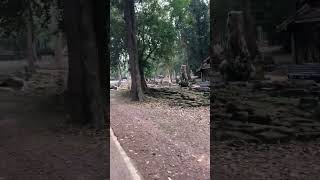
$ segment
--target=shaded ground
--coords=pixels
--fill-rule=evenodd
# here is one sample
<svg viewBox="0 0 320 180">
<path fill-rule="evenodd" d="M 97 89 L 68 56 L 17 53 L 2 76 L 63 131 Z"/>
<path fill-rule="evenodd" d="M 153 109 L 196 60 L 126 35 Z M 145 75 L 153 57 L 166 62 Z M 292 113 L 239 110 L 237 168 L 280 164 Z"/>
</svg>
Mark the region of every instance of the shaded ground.
<svg viewBox="0 0 320 180">
<path fill-rule="evenodd" d="M 299 140 L 306 141 L 315 139 L 320 137 L 320 123 L 316 112 L 318 112 L 318 97 L 320 88 L 319 84 L 311 81 L 297 81 L 267 82 L 259 81 L 261 82 L 229 84 L 224 88 L 215 90 L 216 99 L 213 103 L 213 107 L 211 112 L 214 120 L 215 136 L 216 140 L 228 141 L 232 140 L 262 143 L 286 142 L 292 140 Z"/>
<path fill-rule="evenodd" d="M 106 133 L 69 125 L 65 124 L 68 119 L 66 115 L 63 111 L 63 106 L 57 95 L 52 94 L 56 89 L 50 87 L 56 82 L 54 78 L 56 73 L 42 71 L 43 73 L 36 74 L 30 82 L 26 83 L 26 87 L 23 91 L 9 91 L 3 88 L 0 92 L 0 142 L 0 179 L 11 180 L 55 180 L 59 179 L 74 180 L 96 180 L 106 179 L 107 167 L 108 167 L 106 153 Z M 52 73 L 52 77 L 47 75 Z"/>
<path fill-rule="evenodd" d="M 233 83 L 215 91 L 216 100 L 213 104 L 213 108 L 211 112 L 212 116 L 214 132 L 212 146 L 213 150 L 211 155 L 212 161 L 213 179 L 222 180 L 270 180 L 300 180 L 304 179 L 309 180 L 317 180 L 320 176 L 320 139 L 320 124 L 317 116 L 313 115 L 317 111 L 319 92 L 319 84 L 311 81 L 278 81 L 268 82 L 262 81 L 254 83 Z"/>
<path fill-rule="evenodd" d="M 214 143 L 213 148 L 214 153 L 211 157 L 213 162 L 212 166 L 213 170 L 213 179 L 220 180 L 296 180 L 318 180 L 320 176 L 320 141 L 306 142 L 292 142 L 285 144 L 252 145 L 248 144 L 240 147 L 233 147 L 221 142 Z"/>
<path fill-rule="evenodd" d="M 153 99 L 143 103 L 131 103 L 123 91 L 111 91 L 111 126 L 124 149 L 137 166 L 138 170 L 145 179 L 183 179 L 187 180 L 202 179 L 209 179 L 209 143 L 210 139 L 209 132 L 209 107 L 189 107 L 183 108 L 179 106 L 171 106 L 167 103 Z"/>
</svg>

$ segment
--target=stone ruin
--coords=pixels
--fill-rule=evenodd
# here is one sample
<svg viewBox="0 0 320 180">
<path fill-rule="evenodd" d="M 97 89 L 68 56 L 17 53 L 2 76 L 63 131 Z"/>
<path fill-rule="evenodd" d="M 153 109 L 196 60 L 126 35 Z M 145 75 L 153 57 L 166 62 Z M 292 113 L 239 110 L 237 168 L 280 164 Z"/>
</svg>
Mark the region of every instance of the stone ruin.
<svg viewBox="0 0 320 180">
<path fill-rule="evenodd" d="M 214 121 L 214 136 L 216 141 L 225 141 L 234 144 L 235 142 L 258 143 L 282 143 L 294 140 L 303 141 L 308 141 L 320 138 L 320 106 L 319 102 L 320 90 L 320 84 L 313 81 L 301 80 L 289 80 L 287 81 L 266 81 L 236 82 L 230 83 L 225 88 L 215 88 L 215 101 L 211 105 L 211 117 Z"/>
<path fill-rule="evenodd" d="M 191 78 L 190 75 L 189 70 L 187 66 L 188 65 L 181 65 L 180 73 L 181 75 L 180 74 L 179 85 L 182 87 L 189 87 L 189 82 Z"/>
</svg>

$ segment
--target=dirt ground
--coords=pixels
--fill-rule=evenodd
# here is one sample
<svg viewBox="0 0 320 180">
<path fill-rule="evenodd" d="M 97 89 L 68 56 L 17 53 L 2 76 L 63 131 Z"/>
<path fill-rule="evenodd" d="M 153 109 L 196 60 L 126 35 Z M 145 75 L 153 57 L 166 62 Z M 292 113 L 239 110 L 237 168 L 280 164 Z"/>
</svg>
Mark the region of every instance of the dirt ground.
<svg viewBox="0 0 320 180">
<path fill-rule="evenodd" d="M 284 144 L 252 145 L 246 145 L 238 148 L 229 146 L 221 142 L 213 144 L 212 164 L 213 176 L 213 180 L 289 180 L 318 180 L 320 176 L 320 141 L 315 141 L 306 143 L 302 142 L 292 142 Z"/>
<path fill-rule="evenodd" d="M 307 124 L 298 124 L 296 129 L 289 134 L 291 134 L 288 139 L 270 143 L 267 141 L 259 141 L 259 143 L 249 143 L 245 142 L 246 137 L 241 134 L 240 135 L 234 132 L 245 132 L 245 127 L 238 128 L 228 131 L 223 128 L 233 128 L 230 122 L 237 122 L 241 123 L 241 114 L 234 115 L 231 119 L 226 116 L 216 116 L 220 113 L 231 113 L 231 111 L 225 111 L 218 106 L 212 109 L 212 121 L 215 122 L 215 126 L 218 127 L 219 122 L 224 123 L 229 123 L 229 125 L 215 129 L 214 132 L 231 132 L 235 133 L 232 139 L 218 140 L 212 142 L 211 160 L 212 164 L 212 179 L 217 180 L 318 180 L 320 176 L 320 143 L 319 136 L 305 136 L 303 139 L 295 138 L 302 134 L 317 133 L 317 129 L 306 129 Z M 224 92 L 225 89 L 215 91 L 217 99 L 216 106 L 220 103 L 219 101 L 229 102 L 239 102 L 247 105 L 251 103 L 252 105 L 248 110 L 252 109 L 257 112 L 256 115 L 263 115 L 264 113 L 275 114 L 281 118 L 273 118 L 275 127 L 281 127 L 286 118 L 290 122 L 294 121 L 298 117 L 303 117 L 308 119 L 315 124 L 319 123 L 311 114 L 311 109 L 317 106 L 302 110 L 299 110 L 299 98 L 307 98 L 302 95 L 297 95 L 285 97 L 280 95 L 274 96 L 270 93 L 270 95 L 257 91 L 247 91 L 251 88 L 238 88 L 232 89 L 230 84 L 231 91 Z M 252 119 L 248 118 L 245 125 L 250 125 Z M 253 129 L 259 131 L 259 125 L 256 124 Z M 282 90 L 286 91 L 291 89 L 285 86 Z M 312 86 L 300 87 L 306 90 Z M 277 113 L 277 109 L 281 109 L 280 113 Z M 291 127 L 290 123 L 284 127 Z M 232 113 L 238 112 L 235 108 Z M 267 123 L 263 120 L 258 123 Z M 277 121 L 281 123 L 278 126 L 276 124 Z M 273 90 L 272 94 L 278 90 Z M 311 93 L 307 93 L 309 98 Z M 229 108 L 233 106 L 224 106 Z M 303 83 L 308 83 L 304 80 Z M 276 132 L 271 130 L 270 132 Z M 254 135 L 254 133 L 249 134 Z"/>
<path fill-rule="evenodd" d="M 97 132 L 88 128 L 81 128 L 74 125 L 66 124 L 68 118 L 57 100 L 57 96 L 46 94 L 39 94 L 16 92 L 5 89 L 1 89 L 0 94 L 0 160 L 0 179 L 7 180 L 69 180 L 97 180 L 106 179 L 108 164 L 106 154 L 107 150 L 106 143 L 106 134 L 103 132 Z M 46 85 L 51 83 L 47 83 L 40 88 L 44 92 Z M 52 81 L 49 77 L 48 81 Z M 31 86 L 29 83 L 29 91 Z"/>
<path fill-rule="evenodd" d="M 203 180 L 210 179 L 210 157 L 209 107 L 195 107 L 189 108 L 173 107 L 160 102 L 131 103 L 125 95 L 123 91 L 111 91 L 111 125 L 122 146 L 136 165 L 139 171 L 145 179 L 159 179 L 168 180 L 172 179 L 191 180 L 199 179 Z"/>
</svg>

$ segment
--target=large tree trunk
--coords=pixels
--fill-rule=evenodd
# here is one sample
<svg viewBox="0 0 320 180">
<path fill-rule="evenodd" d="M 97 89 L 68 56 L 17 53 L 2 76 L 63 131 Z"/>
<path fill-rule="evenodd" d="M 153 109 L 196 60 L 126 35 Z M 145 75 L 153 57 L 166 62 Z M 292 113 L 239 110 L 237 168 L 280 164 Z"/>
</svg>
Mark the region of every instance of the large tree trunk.
<svg viewBox="0 0 320 180">
<path fill-rule="evenodd" d="M 144 71 L 142 66 L 140 66 L 140 73 L 141 81 L 141 85 L 143 92 L 147 92 L 148 90 L 148 88 L 146 80 Z"/>
<path fill-rule="evenodd" d="M 127 45 L 129 56 L 129 68 L 131 76 L 131 93 L 133 100 L 139 100 L 139 101 L 143 99 L 143 92 L 141 80 L 141 74 L 139 66 L 138 53 L 137 43 L 136 32 L 135 11 L 134 6 L 134 0 L 126 0 L 128 1 L 124 1 L 124 18 L 126 23 L 127 37 Z"/>
<path fill-rule="evenodd" d="M 82 15 L 83 45 L 84 60 L 86 87 L 86 94 L 88 99 L 91 119 L 97 128 L 102 128 L 105 122 L 104 109 L 105 107 L 101 97 L 105 96 L 103 94 L 102 87 L 100 79 L 99 58 L 99 53 L 96 35 L 95 31 L 93 9 L 93 5 L 91 0 L 83 0 L 82 9 L 83 10 Z"/>
<path fill-rule="evenodd" d="M 94 24 L 96 35 L 96 40 L 99 57 L 99 75 L 101 94 L 102 92 L 101 96 L 102 104 L 103 102 L 105 108 L 103 108 L 104 110 L 105 119 L 109 119 L 109 108 L 107 107 L 108 103 L 107 103 L 110 98 L 110 92 L 109 94 L 110 84 L 110 76 L 109 72 L 110 66 L 109 67 L 110 59 L 110 51 L 109 47 L 110 41 L 109 37 L 110 29 L 110 5 L 109 1 L 93 1 L 94 7 L 93 18 L 94 16 Z"/>
<path fill-rule="evenodd" d="M 67 89 L 69 110 L 71 117 L 74 122 L 85 123 L 88 121 L 88 108 L 86 107 L 87 101 L 86 103 L 84 68 L 82 58 L 82 49 L 81 45 L 82 43 L 81 36 L 82 38 L 81 29 L 81 22 L 79 17 L 81 16 L 81 8 L 79 0 L 69 0 L 64 2 L 63 6 L 64 14 L 64 23 L 67 40 L 68 50 L 68 85 Z"/>
<path fill-rule="evenodd" d="M 88 0 L 78 1 L 80 0 L 67 0 L 64 6 L 66 33 L 67 31 L 69 62 L 69 75 L 68 90 L 70 107 L 72 118 L 73 120 L 84 123 L 92 123 L 97 128 L 103 128 L 105 121 L 105 95 L 104 91 L 106 91 L 104 82 L 101 81 L 102 75 L 108 69 L 100 69 L 102 60 L 100 60 L 106 56 L 101 56 L 103 49 L 108 46 L 101 47 L 101 42 L 98 42 L 98 38 L 96 32 L 100 32 L 95 29 L 97 27 L 93 10 L 94 5 Z"/>
</svg>

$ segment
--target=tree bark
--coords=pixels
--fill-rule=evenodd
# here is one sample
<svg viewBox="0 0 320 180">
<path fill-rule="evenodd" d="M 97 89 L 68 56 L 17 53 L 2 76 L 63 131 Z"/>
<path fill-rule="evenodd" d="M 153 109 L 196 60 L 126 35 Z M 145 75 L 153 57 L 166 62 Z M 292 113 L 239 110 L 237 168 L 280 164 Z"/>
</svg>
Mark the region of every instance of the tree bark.
<svg viewBox="0 0 320 180">
<path fill-rule="evenodd" d="M 118 66 L 118 87 L 121 85 L 122 77 L 121 65 L 119 61 Z"/>
<path fill-rule="evenodd" d="M 168 68 L 169 81 L 171 85 L 172 82 L 172 78 L 170 68 Z"/>
<path fill-rule="evenodd" d="M 127 45 L 129 56 L 129 69 L 131 76 L 131 91 L 132 99 L 135 100 L 141 101 L 143 98 L 142 80 L 141 73 L 139 66 L 138 53 L 137 43 L 136 30 L 135 13 L 134 4 L 134 0 L 126 0 L 128 1 L 124 1 L 124 18 L 126 23 L 127 37 Z"/>
<path fill-rule="evenodd" d="M 143 92 L 147 92 L 148 91 L 148 87 L 146 81 L 145 74 L 142 66 L 140 64 L 140 71 L 141 81 L 141 85 Z"/>
<path fill-rule="evenodd" d="M 151 55 L 151 53 L 149 53 L 149 55 L 144 59 L 143 60 L 144 56 L 144 50 L 140 51 L 138 51 L 139 67 L 140 74 L 141 80 L 141 85 L 143 92 L 147 92 L 148 90 L 148 88 L 145 76 L 143 64 L 142 62 L 145 61 L 147 61 Z"/>
<path fill-rule="evenodd" d="M 55 61 L 58 67 L 62 67 L 63 63 L 62 65 L 63 55 L 63 37 L 62 32 L 58 32 L 56 39 L 55 46 Z"/>
<path fill-rule="evenodd" d="M 104 47 L 101 47 L 102 42 L 98 42 L 98 34 L 95 32 L 101 32 L 96 29 L 97 25 L 95 20 L 93 8 L 97 6 L 92 5 L 92 1 L 86 0 L 78 1 L 80 0 L 69 0 L 64 2 L 65 24 L 68 43 L 69 66 L 68 91 L 71 116 L 74 121 L 93 124 L 97 128 L 102 128 L 104 127 L 106 115 L 105 114 L 106 109 L 105 104 L 105 95 L 104 91 L 106 91 L 104 82 L 101 79 L 102 74 L 105 74 L 106 68 L 101 69 L 102 59 L 106 61 L 105 56 L 101 56 Z"/>
<path fill-rule="evenodd" d="M 33 24 L 32 13 L 30 5 L 29 6 L 26 13 L 25 22 L 26 27 L 27 45 L 26 53 L 27 55 L 28 69 L 31 73 L 35 71 L 35 64 L 34 47 L 34 43 L 33 28 Z"/>
<path fill-rule="evenodd" d="M 251 8 L 252 8 L 251 4 L 251 0 L 245 0 L 244 7 L 244 21 L 245 37 L 247 44 L 248 49 L 250 54 L 250 57 L 252 60 L 256 58 L 256 56 L 260 54 L 257 44 L 257 34 L 256 30 L 255 19 L 252 14 Z"/>
<path fill-rule="evenodd" d="M 93 1 L 94 7 L 93 16 L 94 20 L 94 24 L 96 35 L 96 40 L 99 57 L 99 76 L 101 93 L 102 93 L 100 98 L 105 108 L 103 108 L 105 117 L 105 119 L 109 119 L 109 110 L 108 106 L 109 104 L 107 103 L 110 98 L 110 92 L 109 94 L 110 84 L 110 76 L 109 72 L 110 66 L 109 67 L 110 59 L 110 48 L 109 50 L 110 38 L 109 36 L 110 32 L 110 5 L 109 1 Z"/>
<path fill-rule="evenodd" d="M 82 9 L 83 10 L 82 15 L 83 45 L 84 60 L 86 88 L 86 94 L 88 99 L 90 112 L 90 118 L 93 122 L 96 128 L 102 128 L 105 122 L 104 109 L 104 104 L 101 98 L 103 95 L 100 79 L 99 58 L 98 46 L 96 40 L 96 36 L 94 23 L 93 8 L 92 1 L 88 0 L 83 0 Z"/>
<path fill-rule="evenodd" d="M 84 69 L 82 58 L 82 46 L 81 48 L 82 41 L 81 39 L 82 35 L 80 30 L 81 28 L 81 22 L 79 17 L 81 16 L 81 8 L 79 0 L 69 0 L 67 1 L 63 1 L 64 19 L 64 23 L 67 40 L 68 50 L 68 81 L 67 94 L 69 106 L 69 110 L 71 117 L 74 122 L 82 123 L 86 123 L 89 117 L 88 112 L 86 106 L 87 102 L 86 102 Z"/>
</svg>

